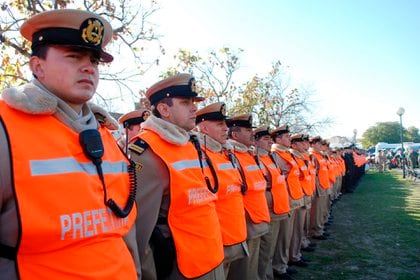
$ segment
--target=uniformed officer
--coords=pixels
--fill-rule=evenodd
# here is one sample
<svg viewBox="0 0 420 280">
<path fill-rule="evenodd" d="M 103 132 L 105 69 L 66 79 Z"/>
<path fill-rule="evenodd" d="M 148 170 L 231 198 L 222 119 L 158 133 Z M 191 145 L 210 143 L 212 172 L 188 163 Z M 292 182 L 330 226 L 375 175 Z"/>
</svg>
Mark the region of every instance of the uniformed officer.
<svg viewBox="0 0 420 280">
<path fill-rule="evenodd" d="M 307 266 L 307 262 L 302 260 L 299 232 L 303 232 L 301 228 L 303 224 L 301 222 L 302 213 L 304 210 L 304 194 L 299 177 L 301 174 L 298 163 L 296 161 L 289 150 L 291 143 L 288 125 L 284 125 L 273 130 L 271 134 L 274 142 L 272 146 L 273 157 L 285 176 L 288 187 L 290 199 L 290 216 L 288 220 L 289 222 L 286 226 L 288 229 L 288 242 L 289 246 L 287 252 L 283 252 L 277 251 L 273 260 L 273 268 L 275 273 L 280 275 L 283 278 L 288 278 L 287 272 L 288 262 L 290 265 Z"/>
<path fill-rule="evenodd" d="M 227 142 L 228 128 L 226 124 L 226 105 L 222 102 L 216 102 L 205 107 L 197 111 L 196 123 L 200 134 L 199 134 L 202 150 L 209 164 L 212 165 L 217 176 L 218 186 L 217 194 L 218 198 L 215 202 L 217 212 L 221 226 L 224 249 L 224 269 L 226 277 L 240 273 L 234 269 L 230 269 L 231 264 L 237 262 L 246 256 L 248 251 L 246 241 L 246 230 L 245 213 L 242 192 L 244 189 L 243 180 L 234 163 L 229 160 L 231 159 L 232 147 Z"/>
<path fill-rule="evenodd" d="M 272 140 L 268 126 L 264 125 L 257 128 L 253 131 L 255 140 L 256 154 L 255 156 L 257 164 L 264 167 L 266 171 L 267 186 L 266 193 L 267 202 L 270 212 L 270 217 L 269 232 L 261 237 L 258 273 L 260 279 L 274 279 L 272 264 L 273 257 L 276 250 L 283 250 L 286 245 L 286 227 L 281 226 L 287 221 L 290 209 L 289 202 L 289 196 L 284 176 L 274 160 L 271 153 Z M 280 249 L 277 245 L 281 247 Z"/>
<path fill-rule="evenodd" d="M 326 159 L 322 153 L 322 138 L 319 136 L 310 138 L 311 151 L 311 155 L 315 158 L 316 166 L 316 195 L 313 199 L 310 217 L 311 217 L 310 226 L 310 234 L 311 238 L 321 240 L 326 240 L 327 236 L 325 233 L 325 229 L 324 224 L 325 220 L 324 218 L 328 212 L 327 206 L 329 202 L 329 190 L 331 185 L 330 182 L 328 170 L 328 163 Z"/>
<path fill-rule="evenodd" d="M 230 279 L 258 279 L 258 267 L 260 244 L 261 236 L 265 235 L 268 231 L 268 225 L 270 221 L 270 216 L 265 195 L 267 184 L 264 167 L 258 165 L 254 158 L 255 152 L 253 149 L 254 140 L 252 128 L 252 118 L 251 114 L 242 114 L 234 116 L 227 122 L 229 129 L 229 143 L 233 146 L 238 165 L 244 175 L 244 180 L 246 184 L 246 189 L 243 196 L 246 215 L 247 229 L 247 242 L 249 250 L 249 257 L 245 258 L 239 263 L 235 263 L 235 270 L 242 272 L 232 276 Z"/>
<path fill-rule="evenodd" d="M 303 134 L 296 134 L 291 136 L 291 152 L 294 158 L 298 164 L 301 174 L 299 178 L 304 194 L 304 207 L 301 214 L 302 215 L 300 222 L 304 224 L 299 228 L 303 230 L 299 233 L 301 240 L 300 246 L 302 250 L 307 251 L 313 251 L 314 249 L 310 247 L 309 234 L 308 230 L 310 225 L 306 222 L 310 222 L 310 212 L 312 201 L 313 194 L 315 187 L 315 181 L 313 175 L 315 175 L 315 167 L 311 163 L 309 156 L 306 152 L 305 140 L 308 138 Z"/>
<path fill-rule="evenodd" d="M 305 236 L 304 234 L 303 240 L 301 245 L 302 251 L 311 252 L 315 250 L 316 244 L 311 242 L 309 236 L 310 238 L 310 215 L 312 207 L 312 201 L 316 194 L 316 167 L 315 158 L 310 154 L 310 150 L 309 135 L 305 133 L 302 137 L 301 146 L 302 144 L 302 151 L 301 153 L 305 160 L 308 164 L 308 168 L 311 179 L 311 185 L 313 190 L 312 195 L 310 201 L 310 208 L 308 204 L 307 198 L 305 199 L 306 211 L 306 218 L 304 230 Z"/>
<path fill-rule="evenodd" d="M 140 108 L 140 109 L 129 112 L 121 116 L 118 121 L 123 127 L 125 129 L 123 138 L 119 142 L 120 147 L 124 150 L 127 155 L 128 149 L 128 144 L 132 138 L 136 136 L 140 131 L 141 128 L 140 124 L 146 120 L 150 116 L 151 112 L 145 108 Z"/>
<path fill-rule="evenodd" d="M 147 90 L 146 95 L 152 106 L 152 113 L 142 125 L 142 131 L 129 147 L 131 158 L 136 164 L 139 181 L 139 191 L 137 195 L 137 204 L 142 206 L 136 221 L 138 248 L 142 263 L 143 279 L 185 279 L 189 278 L 202 279 L 225 279 L 222 265 L 224 256 L 221 230 L 215 204 L 217 197 L 217 189 L 216 178 L 206 162 L 201 151 L 198 137 L 192 130 L 195 126 L 197 108 L 195 102 L 204 100 L 197 93 L 194 78 L 188 74 L 177 74 L 157 82 Z"/>
<path fill-rule="evenodd" d="M 99 80 L 98 65 L 102 62 L 112 62 L 112 56 L 103 50 L 112 37 L 112 27 L 104 18 L 88 11 L 63 9 L 40 13 L 28 19 L 21 27 L 20 32 L 31 44 L 32 53 L 28 64 L 35 79 L 21 87 L 5 89 L 1 95 L 0 107 L 0 274 L 2 279 L 65 279 L 70 277 L 81 279 L 137 279 L 136 268 L 129 249 L 136 253 L 135 232 L 131 231 L 136 215 L 134 200 L 135 186 L 130 186 L 127 161 L 108 129 L 114 129 L 119 125 L 106 111 L 96 112 L 88 102 L 94 96 Z M 128 240 L 132 237 L 133 243 L 124 243 L 123 236 Z"/>
</svg>

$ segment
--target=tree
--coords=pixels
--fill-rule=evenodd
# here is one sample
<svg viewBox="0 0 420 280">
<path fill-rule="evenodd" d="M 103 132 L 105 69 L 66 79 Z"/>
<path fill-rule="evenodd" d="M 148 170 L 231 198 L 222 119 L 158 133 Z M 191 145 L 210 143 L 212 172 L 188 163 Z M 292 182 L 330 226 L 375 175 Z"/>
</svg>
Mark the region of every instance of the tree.
<svg viewBox="0 0 420 280">
<path fill-rule="evenodd" d="M 413 126 L 407 128 L 407 131 L 406 131 L 404 136 L 406 137 L 407 141 L 416 143 L 420 143 L 420 138 L 419 129 Z"/>
<path fill-rule="evenodd" d="M 159 8 L 157 1 L 152 0 L 145 5 L 145 1 L 129 0 L 114 1 L 108 0 L 54 0 L 37 1 L 31 0 L 14 0 L 1 4 L 0 29 L 0 39 L 1 43 L 0 54 L 0 83 L 3 87 L 16 86 L 29 81 L 30 73 L 24 69 L 30 54 L 30 44 L 21 37 L 18 31 L 24 20 L 30 16 L 48 10 L 64 8 L 79 8 L 95 12 L 99 14 L 110 21 L 114 29 L 113 40 L 109 47 L 116 60 L 120 60 L 119 54 L 123 53 L 129 63 L 112 64 L 113 67 L 101 66 L 101 79 L 111 82 L 119 88 L 119 92 L 99 94 L 100 98 L 110 106 L 112 100 L 126 96 L 133 96 L 134 94 L 129 84 L 140 79 L 141 75 L 158 62 L 157 58 L 160 54 L 150 55 L 144 55 L 149 45 L 157 44 L 161 53 L 165 51 L 159 43 L 159 37 L 156 33 L 154 25 L 148 20 Z M 154 57 L 145 61 L 144 57 Z"/>
<path fill-rule="evenodd" d="M 316 120 L 312 113 L 313 105 L 309 97 L 314 93 L 302 87 L 296 88 L 290 86 L 289 79 L 285 79 L 285 73 L 280 61 L 274 62 L 270 71 L 264 77 L 256 74 L 241 85 L 234 78 L 240 70 L 240 54 L 244 51 L 240 49 L 236 50 L 225 47 L 216 51 L 212 50 L 205 57 L 196 52 L 192 52 L 180 49 L 175 56 L 175 64 L 162 74 L 162 78 L 180 72 L 190 72 L 196 77 L 200 94 L 207 97 L 204 105 L 219 101 L 227 102 L 229 115 L 252 112 L 256 119 L 256 125 L 265 124 L 275 127 L 285 123 L 290 124 L 294 132 L 312 133 L 331 123 L 330 119 Z"/>
<path fill-rule="evenodd" d="M 400 126 L 399 122 L 379 122 L 374 126 L 370 127 L 366 130 L 362 136 L 361 142 L 364 147 L 368 147 L 376 145 L 378 142 L 395 143 L 401 143 L 400 134 Z M 403 134 L 405 134 L 405 130 L 403 128 Z M 405 141 L 407 140 L 404 136 L 403 140 Z"/>
</svg>

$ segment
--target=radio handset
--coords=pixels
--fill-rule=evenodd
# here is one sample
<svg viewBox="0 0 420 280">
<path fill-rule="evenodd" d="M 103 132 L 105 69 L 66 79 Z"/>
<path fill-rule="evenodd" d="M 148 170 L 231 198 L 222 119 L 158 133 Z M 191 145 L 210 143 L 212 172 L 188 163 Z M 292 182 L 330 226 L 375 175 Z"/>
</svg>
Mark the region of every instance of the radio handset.
<svg viewBox="0 0 420 280">
<path fill-rule="evenodd" d="M 101 136 L 98 130 L 94 129 L 83 130 L 79 135 L 79 141 L 85 155 L 90 159 L 96 167 L 97 171 L 102 183 L 104 192 L 104 202 L 118 217 L 125 218 L 131 211 L 135 201 L 136 189 L 135 180 L 131 179 L 134 168 L 132 162 L 128 168 L 130 174 L 130 191 L 125 208 L 121 209 L 112 198 L 107 199 L 107 191 L 103 174 L 103 171 L 101 166 L 102 162 L 102 158 L 104 154 L 104 148 Z"/>
</svg>

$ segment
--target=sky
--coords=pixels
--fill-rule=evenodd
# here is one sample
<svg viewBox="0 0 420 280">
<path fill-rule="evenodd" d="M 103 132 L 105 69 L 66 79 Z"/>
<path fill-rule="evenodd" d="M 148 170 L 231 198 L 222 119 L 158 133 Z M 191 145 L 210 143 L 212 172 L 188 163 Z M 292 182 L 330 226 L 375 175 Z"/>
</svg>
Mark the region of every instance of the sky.
<svg viewBox="0 0 420 280">
<path fill-rule="evenodd" d="M 235 49 L 241 48 L 245 51 L 241 56 L 240 76 L 249 77 L 256 73 L 267 74 L 273 61 L 279 60 L 287 67 L 290 77 L 296 84 L 309 85 L 314 91 L 312 99 L 316 101 L 314 113 L 318 119 L 326 117 L 333 119 L 334 123 L 320 132 L 322 137 L 343 136 L 352 137 L 357 129 L 357 138 L 361 137 L 365 130 L 378 122 L 399 121 L 399 117 L 396 113 L 401 106 L 406 110 L 402 118 L 404 127 L 420 127 L 420 35 L 420 1 L 414 0 L 342 0 L 259 0 L 160 0 L 161 9 L 153 15 L 153 23 L 157 25 L 157 32 L 163 35 L 160 41 L 170 55 L 180 48 L 205 54 L 210 50 L 226 46 Z"/>
</svg>

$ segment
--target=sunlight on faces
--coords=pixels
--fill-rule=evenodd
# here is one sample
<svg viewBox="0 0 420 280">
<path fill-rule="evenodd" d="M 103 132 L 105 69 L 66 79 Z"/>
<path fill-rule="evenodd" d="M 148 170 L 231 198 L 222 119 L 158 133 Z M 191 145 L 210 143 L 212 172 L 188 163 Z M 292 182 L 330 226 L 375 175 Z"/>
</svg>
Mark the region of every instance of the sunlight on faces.
<svg viewBox="0 0 420 280">
<path fill-rule="evenodd" d="M 275 138 L 275 144 L 278 144 L 286 147 L 290 147 L 291 145 L 290 134 L 287 132 L 280 135 Z"/>
<path fill-rule="evenodd" d="M 239 127 L 239 130 L 237 131 L 233 131 L 232 134 L 233 139 L 249 147 L 253 145 L 254 143 L 254 138 L 252 128 Z"/>
<path fill-rule="evenodd" d="M 39 81 L 50 91 L 55 95 L 60 98 L 74 108 L 80 106 L 90 100 L 95 93 L 99 79 L 98 63 L 99 61 L 92 51 L 73 47 L 55 47 L 52 46 L 48 49 L 46 58 L 44 59 L 34 56 L 30 60 L 30 66 L 33 73 L 37 76 Z"/>
<path fill-rule="evenodd" d="M 225 144 L 228 136 L 228 128 L 225 120 L 207 120 L 199 123 L 198 126 L 200 130 L 200 132 L 209 136 L 215 140 L 222 144 Z"/>
<path fill-rule="evenodd" d="M 188 97 L 189 98 L 177 97 L 173 97 L 173 104 L 172 106 L 162 103 L 158 103 L 158 109 L 161 114 L 162 118 L 188 131 L 192 130 L 195 127 L 197 106 L 194 98 Z"/>
<path fill-rule="evenodd" d="M 305 150 L 305 146 L 304 142 L 300 141 L 296 142 L 294 142 L 291 144 L 292 148 L 300 152 L 304 152 Z"/>
<path fill-rule="evenodd" d="M 272 139 L 270 135 L 265 135 L 261 137 L 260 138 L 255 140 L 255 145 L 260 148 L 264 150 L 269 151 L 271 150 L 271 146 L 273 143 Z"/>
</svg>

